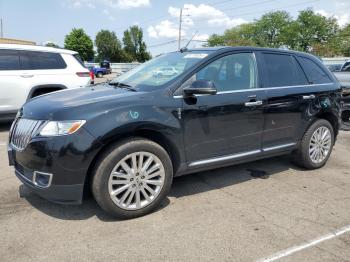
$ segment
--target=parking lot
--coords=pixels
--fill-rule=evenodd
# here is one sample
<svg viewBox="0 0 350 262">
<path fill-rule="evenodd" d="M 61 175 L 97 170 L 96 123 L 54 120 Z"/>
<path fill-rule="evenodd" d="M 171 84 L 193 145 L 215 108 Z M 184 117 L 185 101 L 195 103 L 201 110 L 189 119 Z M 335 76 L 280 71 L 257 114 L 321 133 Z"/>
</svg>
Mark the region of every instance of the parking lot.
<svg viewBox="0 0 350 262">
<path fill-rule="evenodd" d="M 105 82 L 111 80 L 116 77 L 116 73 L 112 73 L 110 74 L 105 75 L 101 78 L 99 78 L 95 77 L 94 82 L 96 84 Z"/>
<path fill-rule="evenodd" d="M 0 252 L 1 261 L 86 261 L 90 260 L 137 261 L 255 261 L 267 258 L 269 262 L 280 256 L 282 261 L 350 261 L 350 232 L 348 233 L 350 222 L 350 132 L 341 132 L 330 160 L 323 169 L 312 171 L 300 170 L 289 162 L 288 157 L 280 157 L 213 171 L 190 175 L 175 179 L 170 196 L 160 209 L 154 213 L 141 218 L 125 221 L 114 220 L 104 214 L 93 199 L 89 198 L 80 206 L 66 206 L 54 204 L 40 198 L 23 186 L 15 176 L 12 167 L 8 167 L 6 147 L 9 125 L 0 125 Z M 262 178 L 252 177 L 246 169 L 255 168 L 266 171 L 268 176 Z"/>
</svg>

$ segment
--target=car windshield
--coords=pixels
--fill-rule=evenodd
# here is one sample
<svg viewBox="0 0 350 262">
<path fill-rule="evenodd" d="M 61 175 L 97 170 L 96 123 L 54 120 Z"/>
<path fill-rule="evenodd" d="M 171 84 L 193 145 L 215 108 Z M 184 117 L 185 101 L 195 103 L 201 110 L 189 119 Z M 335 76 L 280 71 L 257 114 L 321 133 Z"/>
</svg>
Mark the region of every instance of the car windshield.
<svg viewBox="0 0 350 262">
<path fill-rule="evenodd" d="M 155 58 L 136 67 L 122 75 L 114 79 L 110 83 L 112 84 L 121 83 L 129 85 L 136 89 L 141 89 L 146 91 L 161 87 L 177 77 L 185 71 L 201 60 L 205 58 L 212 51 L 201 51 L 197 51 L 175 52 L 162 55 Z"/>
</svg>

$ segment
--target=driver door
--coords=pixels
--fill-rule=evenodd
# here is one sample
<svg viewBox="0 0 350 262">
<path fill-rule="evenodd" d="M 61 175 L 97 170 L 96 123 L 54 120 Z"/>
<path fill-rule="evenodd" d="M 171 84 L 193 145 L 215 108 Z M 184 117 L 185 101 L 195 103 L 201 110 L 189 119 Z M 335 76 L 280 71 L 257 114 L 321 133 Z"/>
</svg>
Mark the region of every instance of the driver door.
<svg viewBox="0 0 350 262">
<path fill-rule="evenodd" d="M 184 98 L 183 109 L 184 140 L 186 156 L 189 166 L 197 166 L 213 164 L 236 160 L 245 157 L 253 156 L 260 153 L 264 120 L 263 113 L 263 105 L 265 101 L 265 95 L 264 91 L 258 89 L 257 67 L 254 53 L 234 53 L 222 57 L 210 63 L 200 70 L 188 81 L 184 85 L 190 85 L 191 81 L 200 80 L 209 80 L 213 82 L 217 90 L 217 94 L 213 95 L 200 95 L 190 98 Z"/>
</svg>

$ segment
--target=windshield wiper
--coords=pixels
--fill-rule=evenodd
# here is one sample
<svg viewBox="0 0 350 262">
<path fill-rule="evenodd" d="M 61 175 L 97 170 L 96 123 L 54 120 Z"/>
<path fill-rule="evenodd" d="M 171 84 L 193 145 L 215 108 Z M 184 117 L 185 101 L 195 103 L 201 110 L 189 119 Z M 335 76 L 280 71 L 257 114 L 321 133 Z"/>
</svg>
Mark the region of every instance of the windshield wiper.
<svg viewBox="0 0 350 262">
<path fill-rule="evenodd" d="M 136 92 L 137 90 L 133 87 L 130 85 L 120 82 L 108 82 L 108 84 L 113 86 L 116 87 L 128 89 L 128 90 Z"/>
</svg>

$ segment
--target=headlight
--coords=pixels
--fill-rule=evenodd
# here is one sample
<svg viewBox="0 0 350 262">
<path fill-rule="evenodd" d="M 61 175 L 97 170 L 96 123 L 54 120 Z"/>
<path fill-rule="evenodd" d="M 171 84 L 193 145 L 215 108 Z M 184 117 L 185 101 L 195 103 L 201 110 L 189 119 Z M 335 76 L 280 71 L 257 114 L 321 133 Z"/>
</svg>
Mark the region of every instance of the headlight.
<svg viewBox="0 0 350 262">
<path fill-rule="evenodd" d="M 44 136 L 55 136 L 72 134 L 76 132 L 78 130 L 84 125 L 86 121 L 84 120 L 76 120 L 72 121 L 51 121 L 47 122 L 41 130 L 39 134 L 39 135 Z"/>
</svg>

